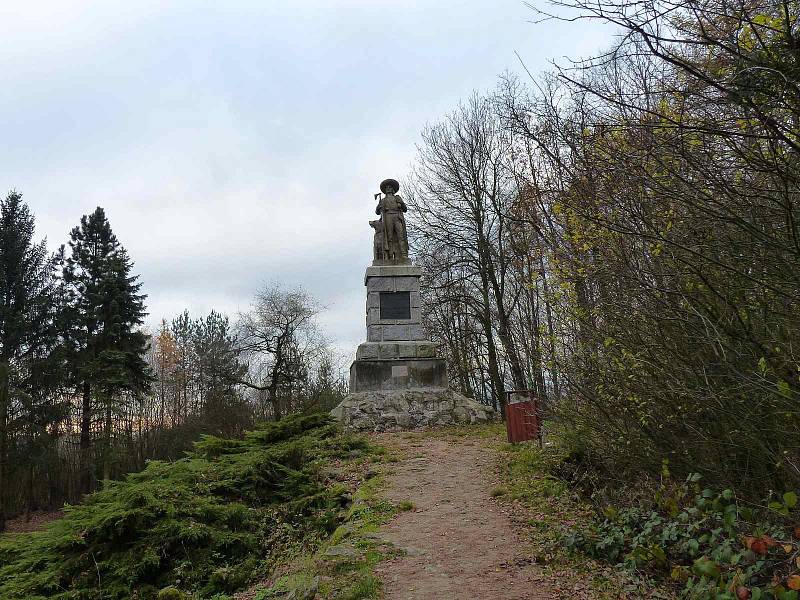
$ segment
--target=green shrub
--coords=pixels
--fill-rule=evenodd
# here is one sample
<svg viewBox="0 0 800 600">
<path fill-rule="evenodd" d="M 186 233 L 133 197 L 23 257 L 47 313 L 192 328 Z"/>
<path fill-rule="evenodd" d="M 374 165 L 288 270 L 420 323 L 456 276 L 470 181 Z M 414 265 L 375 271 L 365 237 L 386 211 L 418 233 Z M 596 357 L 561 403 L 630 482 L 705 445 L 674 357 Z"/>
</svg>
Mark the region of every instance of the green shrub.
<svg viewBox="0 0 800 600">
<path fill-rule="evenodd" d="M 290 416 L 279 422 L 262 425 L 241 440 L 227 440 L 205 435 L 185 458 L 171 463 L 151 462 L 142 472 L 130 475 L 124 481 L 108 482 L 102 490 L 88 496 L 83 504 L 66 508 L 66 516 L 41 532 L 0 537 L 0 597 L 5 600 L 51 598 L 70 600 L 153 598 L 171 586 L 205 597 L 232 592 L 267 572 L 277 560 L 332 533 L 341 522 L 350 500 L 343 487 L 326 485 L 323 468 L 334 458 L 347 459 L 353 451 L 366 448 L 363 440 L 341 435 L 325 415 Z"/>
<path fill-rule="evenodd" d="M 174 587 L 170 586 L 161 590 L 158 594 L 157 600 L 186 600 L 187 596 L 181 591 Z"/>
<path fill-rule="evenodd" d="M 493 488 L 490 493 L 491 496 L 496 498 L 507 494 L 509 492 L 508 491 L 505 487 L 501 486 L 496 486 L 498 487 Z"/>
<path fill-rule="evenodd" d="M 398 503 L 398 510 L 402 512 L 410 511 L 414 510 L 415 506 L 413 502 L 409 500 L 403 500 Z"/>
<path fill-rule="evenodd" d="M 699 487 L 700 475 L 692 474 L 683 485 L 669 489 L 663 486 L 656 495 L 653 508 L 630 507 L 621 509 L 605 508 L 603 520 L 587 531 L 573 531 L 566 537 L 567 546 L 596 558 L 667 576 L 681 588 L 684 597 L 700 600 L 734 600 L 738 597 L 752 599 L 798 600 L 800 585 L 800 541 L 794 539 L 790 521 L 779 522 L 792 514 L 797 504 L 797 496 L 791 491 L 770 504 L 767 513 L 739 503 L 731 489 L 719 493 Z"/>
</svg>

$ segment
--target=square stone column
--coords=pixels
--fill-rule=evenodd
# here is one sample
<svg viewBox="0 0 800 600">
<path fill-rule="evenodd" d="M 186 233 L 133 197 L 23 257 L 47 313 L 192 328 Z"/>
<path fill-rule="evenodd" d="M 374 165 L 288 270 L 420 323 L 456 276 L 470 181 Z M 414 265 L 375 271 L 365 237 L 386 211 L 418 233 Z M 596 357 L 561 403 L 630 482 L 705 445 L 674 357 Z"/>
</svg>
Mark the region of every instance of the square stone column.
<svg viewBox="0 0 800 600">
<path fill-rule="evenodd" d="M 429 340 L 421 321 L 420 302 L 420 279 L 422 272 L 420 268 L 410 264 L 393 264 L 387 262 L 367 267 L 364 280 L 367 291 L 366 312 L 367 342 L 360 345 L 357 351 L 356 359 L 351 366 L 350 387 L 351 392 L 398 389 L 447 388 L 447 373 L 445 361 L 436 357 L 436 346 Z"/>
</svg>

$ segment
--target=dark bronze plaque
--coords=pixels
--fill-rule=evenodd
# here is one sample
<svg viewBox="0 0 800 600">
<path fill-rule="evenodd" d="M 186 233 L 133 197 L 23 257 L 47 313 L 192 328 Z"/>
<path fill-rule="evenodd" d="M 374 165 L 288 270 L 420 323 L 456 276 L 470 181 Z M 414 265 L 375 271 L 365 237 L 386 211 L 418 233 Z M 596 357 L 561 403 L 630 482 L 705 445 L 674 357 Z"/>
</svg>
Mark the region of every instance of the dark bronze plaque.
<svg viewBox="0 0 800 600">
<path fill-rule="evenodd" d="M 410 298 L 410 292 L 380 292 L 380 319 L 411 319 Z"/>
</svg>

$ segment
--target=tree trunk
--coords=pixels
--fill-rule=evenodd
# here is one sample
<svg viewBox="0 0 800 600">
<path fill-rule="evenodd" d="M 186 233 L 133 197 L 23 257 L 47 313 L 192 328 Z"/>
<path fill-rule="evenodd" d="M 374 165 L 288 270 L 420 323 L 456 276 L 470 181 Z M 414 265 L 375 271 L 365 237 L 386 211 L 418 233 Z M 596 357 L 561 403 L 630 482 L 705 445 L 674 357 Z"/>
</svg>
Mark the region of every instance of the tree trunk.
<svg viewBox="0 0 800 600">
<path fill-rule="evenodd" d="M 8 430 L 9 388 L 9 368 L 7 362 L 3 361 L 0 364 L 0 534 L 6 529 L 6 511 L 5 494 L 8 490 L 7 479 Z"/>
<path fill-rule="evenodd" d="M 546 271 L 543 256 L 540 259 L 540 267 L 542 279 L 543 293 L 545 301 L 545 309 L 547 324 L 551 366 L 551 372 L 553 392 L 553 401 L 557 403 L 560 399 L 560 393 L 558 360 L 556 356 L 555 339 L 555 331 L 552 313 L 551 297 L 549 289 L 548 276 Z"/>
<path fill-rule="evenodd" d="M 485 328 L 487 335 L 488 368 L 489 372 L 495 407 L 499 405 L 502 418 L 505 419 L 505 408 L 506 404 L 504 384 L 500 375 L 495 343 L 493 338 L 493 334 L 491 328 L 491 322 L 487 321 Z"/>
<path fill-rule="evenodd" d="M 283 366 L 284 358 L 284 341 L 288 336 L 285 332 L 277 341 L 275 348 L 275 362 L 273 366 L 269 388 L 270 401 L 273 408 L 273 416 L 275 421 L 279 421 L 282 417 L 282 414 L 278 392 L 280 381 L 280 371 Z"/>
<path fill-rule="evenodd" d="M 282 413 L 278 396 L 279 378 L 277 368 L 275 368 L 272 373 L 271 380 L 268 390 L 270 402 L 273 410 L 273 419 L 278 422 L 282 417 Z"/>
<path fill-rule="evenodd" d="M 491 254 L 488 250 L 488 242 L 479 242 L 485 250 L 485 257 L 484 262 L 486 266 L 487 276 L 492 286 L 495 307 L 497 312 L 498 335 L 505 351 L 511 373 L 512 383 L 517 390 L 524 390 L 528 387 L 517 348 L 511 335 L 510 326 L 510 318 L 506 309 L 503 287 L 498 279 L 492 260 Z"/>
<path fill-rule="evenodd" d="M 506 353 L 509 366 L 514 387 L 519 390 L 524 390 L 528 388 L 528 384 L 525 377 L 518 351 L 512 338 L 509 328 L 509 320 L 506 311 L 498 306 L 498 335 Z M 502 300 L 496 303 L 501 304 Z"/>
<path fill-rule="evenodd" d="M 90 451 L 91 453 L 91 386 L 88 381 L 84 381 L 82 392 L 82 407 L 80 437 L 80 451 L 81 473 L 80 493 L 85 494 L 91 491 L 92 483 L 91 468 L 92 470 Z"/>
<path fill-rule="evenodd" d="M 111 442 L 112 414 L 110 399 L 107 398 L 106 402 L 104 434 L 104 445 L 103 476 L 103 480 L 111 480 L 111 454 L 112 446 Z"/>
<path fill-rule="evenodd" d="M 492 325 L 488 303 L 488 291 L 485 291 L 484 299 L 486 303 L 484 307 L 484 313 L 480 320 L 483 326 L 486 339 L 487 348 L 488 368 L 492 391 L 493 404 L 496 408 L 499 405 L 502 417 L 505 418 L 505 397 L 503 381 L 500 375 L 496 347 L 493 335 Z"/>
<path fill-rule="evenodd" d="M 28 466 L 27 473 L 26 498 L 25 507 L 26 505 L 25 514 L 25 521 L 26 523 L 30 522 L 32 513 L 36 509 L 38 509 L 38 505 L 35 501 L 34 486 L 34 464 L 32 460 Z"/>
<path fill-rule="evenodd" d="M 481 268 L 479 269 L 481 281 L 481 296 L 482 302 L 480 320 L 483 327 L 487 345 L 488 368 L 492 389 L 493 403 L 496 407 L 499 404 L 501 415 L 505 420 L 505 394 L 504 385 L 500 374 L 491 316 L 491 310 L 489 284 L 485 264 L 481 264 Z"/>
</svg>

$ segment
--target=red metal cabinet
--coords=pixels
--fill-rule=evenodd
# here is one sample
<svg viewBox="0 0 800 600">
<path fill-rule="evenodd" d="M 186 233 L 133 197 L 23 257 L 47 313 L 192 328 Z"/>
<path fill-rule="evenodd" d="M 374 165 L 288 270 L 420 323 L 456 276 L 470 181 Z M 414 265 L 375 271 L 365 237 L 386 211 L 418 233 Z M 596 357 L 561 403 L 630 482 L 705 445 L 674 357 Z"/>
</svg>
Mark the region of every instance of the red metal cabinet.
<svg viewBox="0 0 800 600">
<path fill-rule="evenodd" d="M 524 401 L 511 403 L 506 405 L 506 424 L 508 437 L 508 441 L 512 443 L 536 439 L 540 439 L 540 420 L 535 399 L 530 399 Z"/>
</svg>

